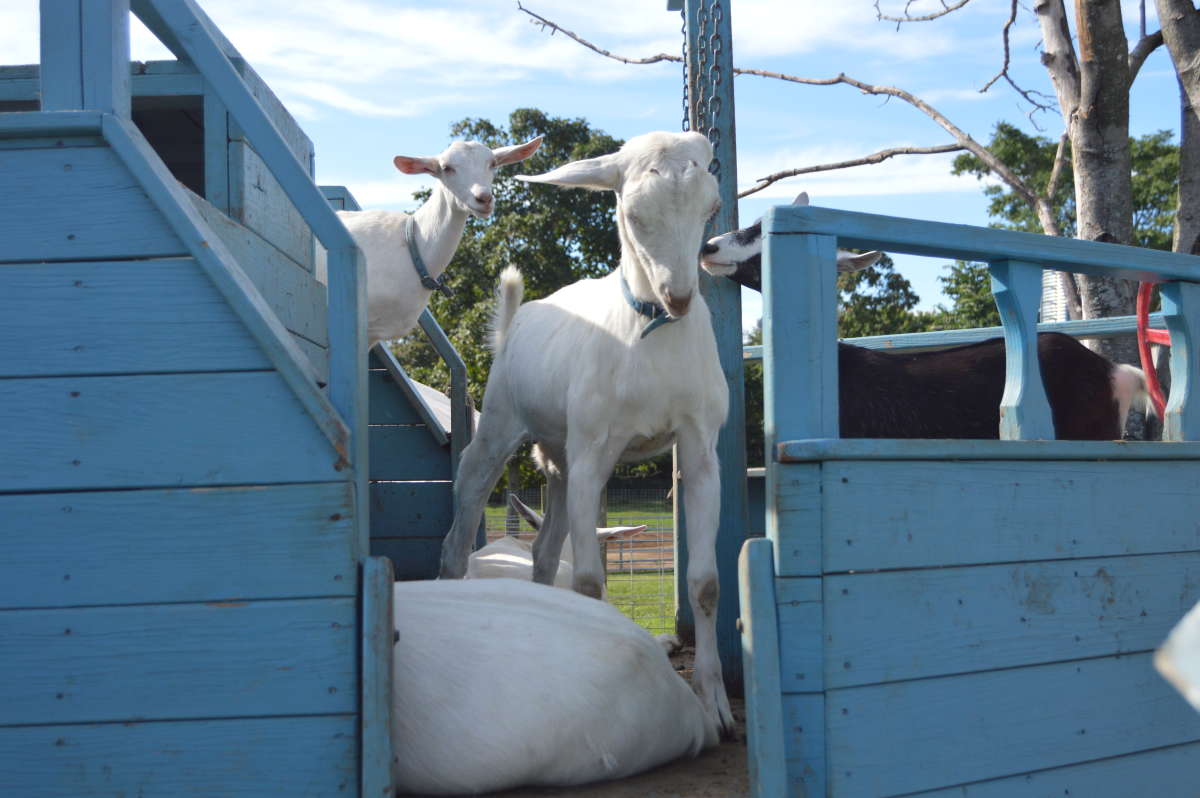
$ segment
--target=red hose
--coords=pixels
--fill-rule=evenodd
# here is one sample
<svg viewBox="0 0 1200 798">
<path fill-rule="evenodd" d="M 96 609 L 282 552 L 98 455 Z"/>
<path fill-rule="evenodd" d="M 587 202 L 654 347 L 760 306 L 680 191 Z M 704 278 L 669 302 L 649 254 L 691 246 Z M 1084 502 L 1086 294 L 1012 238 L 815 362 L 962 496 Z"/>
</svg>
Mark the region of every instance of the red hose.
<svg viewBox="0 0 1200 798">
<path fill-rule="evenodd" d="M 1145 376 L 1148 391 L 1159 419 L 1164 419 L 1165 400 L 1150 353 L 1150 343 L 1170 346 L 1169 332 L 1164 330 L 1151 330 L 1148 326 L 1148 319 L 1153 283 L 1141 282 L 1139 288 L 1136 307 L 1137 340 L 1141 366 Z"/>
</svg>

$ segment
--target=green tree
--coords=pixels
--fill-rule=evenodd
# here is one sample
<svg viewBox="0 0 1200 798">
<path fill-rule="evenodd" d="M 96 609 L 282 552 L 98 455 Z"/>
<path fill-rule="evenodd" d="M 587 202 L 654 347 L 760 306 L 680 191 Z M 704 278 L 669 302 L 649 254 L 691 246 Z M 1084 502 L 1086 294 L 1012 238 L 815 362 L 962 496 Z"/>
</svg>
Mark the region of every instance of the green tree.
<svg viewBox="0 0 1200 798">
<path fill-rule="evenodd" d="M 895 270 L 893 261 L 885 253 L 875 265 L 862 271 L 840 274 L 837 279 L 838 299 L 838 335 L 842 338 L 914 332 L 931 329 L 932 318 L 930 314 L 913 311 L 920 300 L 908 280 Z"/>
<path fill-rule="evenodd" d="M 526 300 L 541 298 L 578 279 L 608 274 L 619 262 L 619 245 L 615 223 L 613 193 L 565 189 L 516 181 L 514 174 L 546 172 L 566 162 L 614 152 L 623 142 L 591 127 L 586 120 L 551 117 L 537 109 L 522 108 L 511 112 L 506 128 L 483 119 L 464 119 L 450 126 L 452 137 L 478 141 L 494 147 L 520 143 L 541 134 L 545 138 L 538 152 L 522 164 L 499 171 L 492 188 L 497 203 L 491 220 L 469 220 L 460 244 L 448 268 L 446 281 L 454 292 L 450 298 L 435 292 L 429 306 L 467 365 L 469 391 L 477 406 L 481 405 L 492 356 L 487 344 L 494 290 L 500 270 L 511 264 L 520 268 L 524 276 Z M 449 372 L 419 329 L 392 346 L 399 360 L 413 378 L 448 392 Z M 431 193 L 426 189 L 413 195 L 422 201 Z M 533 467 L 523 457 L 522 471 L 527 474 Z"/>
<path fill-rule="evenodd" d="M 1130 139 L 1133 194 L 1133 245 L 1170 251 L 1179 173 L 1179 146 L 1172 143 L 1172 131 L 1164 130 Z M 987 148 L 1029 185 L 1048 185 L 1058 143 L 1045 137 L 1026 134 L 1009 123 L 999 122 Z M 1032 208 L 1018 195 L 1005 185 L 995 184 L 983 187 L 984 194 L 991 198 L 988 211 L 996 227 L 1041 233 L 1042 228 Z M 1076 213 L 1070 157 L 1065 162 L 1052 202 L 1063 236 L 1076 236 Z M 961 154 L 954 159 L 952 170 L 955 175 L 972 174 L 981 179 L 990 174 L 983 162 L 973 154 Z"/>
</svg>

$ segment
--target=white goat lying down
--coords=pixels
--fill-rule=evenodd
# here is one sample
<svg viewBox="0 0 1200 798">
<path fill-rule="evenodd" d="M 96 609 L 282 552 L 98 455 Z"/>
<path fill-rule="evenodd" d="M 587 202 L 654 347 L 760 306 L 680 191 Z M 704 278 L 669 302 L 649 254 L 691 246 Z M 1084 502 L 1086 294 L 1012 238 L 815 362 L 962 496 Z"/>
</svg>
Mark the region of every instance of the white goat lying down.
<svg viewBox="0 0 1200 798">
<path fill-rule="evenodd" d="M 471 579 L 507 577 L 530 581 L 533 577 L 533 543 L 510 535 L 505 535 L 472 553 L 469 558 L 466 578 Z M 567 547 L 562 549 L 560 560 L 553 584 L 557 587 L 572 589 L 574 571 L 572 549 Z M 645 531 L 646 525 L 599 528 L 595 530 L 598 541 L 604 542 L 610 539 L 630 536 Z M 543 525 L 543 516 L 527 506 L 514 495 L 509 495 L 510 504 L 530 525 L 535 531 L 540 531 Z M 606 591 L 602 589 L 602 597 L 606 596 Z"/>
<path fill-rule="evenodd" d="M 1157 669 L 1184 697 L 1193 707 L 1200 711 L 1200 603 L 1197 603 L 1173 629 L 1165 642 L 1155 655 L 1154 662 Z"/>
<path fill-rule="evenodd" d="M 524 281 L 513 267 L 502 272 L 494 324 L 496 353 L 486 389 L 479 430 L 464 451 L 455 487 L 455 519 L 442 548 L 441 577 L 462 578 L 486 499 L 511 453 L 527 438 L 536 441 L 548 487 L 545 525 L 534 546 L 534 579 L 544 584 L 553 583 L 562 544 L 569 528 L 574 554 L 574 590 L 599 598 L 604 576 L 594 525 L 600 492 L 617 462 L 647 459 L 676 444 L 685 493 L 689 596 L 696 623 L 695 687 L 710 715 L 724 731 L 733 729 L 717 651 L 715 623 L 719 588 L 714 548 L 719 516 L 719 477 L 715 439 L 728 411 L 728 398 L 707 306 L 699 294 L 697 258 L 705 223 L 719 205 L 716 181 L 707 169 L 713 151 L 701 134 L 657 132 L 632 138 L 616 153 L 565 165 L 544 175 L 519 179 L 616 192 L 621 255 L 619 268 L 605 278 L 581 280 L 541 300 L 520 305 Z"/>
<path fill-rule="evenodd" d="M 717 741 L 717 728 L 687 684 L 677 675 L 657 641 L 612 606 L 571 592 L 513 579 L 398 582 L 394 588 L 394 609 L 399 638 L 394 653 L 393 712 L 394 775 L 398 791 L 425 794 L 479 793 L 525 785 L 565 786 L 628 776 L 685 755 L 692 756 Z"/>
<path fill-rule="evenodd" d="M 439 280 L 460 243 L 468 215 L 487 219 L 495 209 L 491 186 L 497 168 L 529 158 L 540 147 L 542 136 L 525 143 L 493 150 L 479 142 L 454 142 L 440 155 L 429 157 L 395 156 L 394 165 L 404 174 L 430 174 L 438 180 L 429 199 L 412 214 L 385 210 L 341 211 L 337 213 L 365 257 L 368 306 L 368 346 L 405 335 L 413 328 L 434 290 L 447 290 Z M 325 250 L 317 247 L 316 280 L 326 284 L 327 261 Z M 418 274 L 417 260 L 426 273 Z"/>
</svg>

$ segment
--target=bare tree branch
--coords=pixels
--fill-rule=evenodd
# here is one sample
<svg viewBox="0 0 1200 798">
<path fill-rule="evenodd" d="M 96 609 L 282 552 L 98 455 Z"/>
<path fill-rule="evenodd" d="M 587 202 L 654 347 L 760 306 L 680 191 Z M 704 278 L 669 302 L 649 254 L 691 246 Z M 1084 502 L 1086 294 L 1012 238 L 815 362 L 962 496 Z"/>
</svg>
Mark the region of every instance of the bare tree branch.
<svg viewBox="0 0 1200 798">
<path fill-rule="evenodd" d="M 971 0 L 960 0 L 952 4 L 947 4 L 945 0 L 941 0 L 942 9 L 928 14 L 914 16 L 909 14 L 909 9 L 915 0 L 906 2 L 902 16 L 890 16 L 883 13 L 880 7 L 880 0 L 875 0 L 874 6 L 876 10 L 878 20 L 897 22 L 897 29 L 904 22 L 915 22 L 930 21 L 951 13 L 966 5 Z"/>
<path fill-rule="evenodd" d="M 1068 130 L 1074 125 L 1080 99 L 1080 75 L 1078 62 L 1067 21 L 1063 0 L 1035 0 L 1034 10 L 1043 34 L 1043 50 L 1042 61 L 1054 86 L 1061 111 Z"/>
<path fill-rule="evenodd" d="M 1028 117 L 1032 125 L 1040 131 L 1041 127 L 1037 122 L 1034 116 L 1036 112 L 1057 111 L 1053 107 L 1037 98 L 1044 98 L 1049 99 L 1048 95 L 1038 91 L 1025 89 L 1016 83 L 1009 72 L 1011 59 L 1010 42 L 1010 30 L 1017 20 L 1018 6 L 1018 0 L 1011 0 L 1010 15 L 1002 30 L 1002 36 L 1004 57 L 1001 68 L 978 92 L 985 93 L 1002 77 L 1031 107 Z"/>
<path fill-rule="evenodd" d="M 663 53 L 644 58 L 629 58 L 615 54 L 596 45 L 586 40 L 574 33 L 524 7 L 518 0 L 517 6 L 519 10 L 533 18 L 532 23 L 540 26 L 544 30 L 549 27 L 552 36 L 555 32 L 560 32 L 585 47 L 604 56 L 624 63 L 641 65 L 662 62 L 682 62 L 682 56 Z"/>
<path fill-rule="evenodd" d="M 1037 193 L 992 153 L 932 106 L 909 92 L 894 87 L 872 85 L 842 74 L 832 78 L 805 78 L 766 70 L 739 68 L 734 67 L 733 73 L 739 75 L 752 75 L 805 85 L 828 86 L 843 84 L 853 86 L 865 94 L 890 96 L 903 100 L 924 113 L 950 134 L 962 149 L 969 151 L 978 158 L 998 177 L 1035 210 L 1045 233 L 1056 236 L 1062 235 L 1048 198 Z M 665 60 L 679 62 L 681 57 L 663 54 L 644 59 L 632 59 L 616 55 L 564 29 L 560 26 L 518 5 L 519 9 L 537 20 L 537 24 L 562 32 L 580 44 L 603 56 L 629 64 L 647 64 Z M 1038 0 L 1040 5 L 1056 4 L 1061 13 L 1061 0 Z M 963 0 L 959 5 L 945 6 L 947 14 L 970 0 Z"/>
<path fill-rule="evenodd" d="M 897 155 L 914 154 L 932 154 L 961 151 L 965 148 L 957 143 L 927 147 L 901 147 L 885 149 L 859 158 L 838 162 L 804 167 L 778 172 L 755 180 L 758 185 L 738 193 L 738 199 L 743 198 L 762 190 L 775 182 L 786 178 L 805 174 L 842 169 L 855 166 L 876 164 Z"/>
<path fill-rule="evenodd" d="M 1146 59 L 1152 52 L 1164 43 L 1163 34 L 1161 30 L 1152 34 L 1143 35 L 1129 54 L 1129 83 L 1132 84 Z"/>
</svg>

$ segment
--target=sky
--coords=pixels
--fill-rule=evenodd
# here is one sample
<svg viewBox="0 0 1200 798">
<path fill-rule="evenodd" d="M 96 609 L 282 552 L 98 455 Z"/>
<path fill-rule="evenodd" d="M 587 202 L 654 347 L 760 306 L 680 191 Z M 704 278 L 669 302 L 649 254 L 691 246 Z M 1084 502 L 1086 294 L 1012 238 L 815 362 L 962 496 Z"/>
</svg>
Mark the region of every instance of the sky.
<svg viewBox="0 0 1200 798">
<path fill-rule="evenodd" d="M 450 124 L 471 116 L 503 124 L 516 107 L 537 107 L 557 117 L 584 118 L 594 127 L 623 140 L 650 130 L 679 130 L 683 114 L 680 64 L 623 65 L 532 24 L 514 0 L 334 0 L 299 3 L 294 0 L 199 0 L 203 8 L 286 105 L 315 144 L 318 183 L 346 185 L 365 208 L 413 209 L 412 194 L 429 180 L 402 175 L 392 167 L 393 155 L 436 155 L 450 142 Z M 728 0 L 734 65 L 810 77 L 832 77 L 841 72 L 863 81 L 903 88 L 927 101 L 979 141 L 986 142 L 1000 120 L 1057 140 L 1063 123 L 1056 113 L 1029 114 L 1030 107 L 1001 80 L 985 94 L 978 91 L 999 70 L 1003 57 L 1001 30 L 1011 7 L 1007 0 L 975 0 L 944 19 L 900 26 L 877 20 L 874 0 Z M 743 75 L 734 81 L 739 188 L 775 171 L 860 157 L 888 147 L 951 144 L 951 136 L 906 102 L 864 95 L 849 86 L 811 87 Z M 742 226 L 806 190 L 813 205 L 966 224 L 987 225 L 986 201 L 979 180 L 949 174 L 953 154 L 896 157 L 882 164 L 791 178 L 739 202 Z M 612 52 L 633 57 L 681 51 L 681 15 L 666 10 L 667 0 L 521 0 L 526 7 Z M 1145 63 L 1132 92 L 1131 134 L 1179 128 L 1175 77 L 1163 47 Z M 0 51 L 6 64 L 37 63 L 37 0 L 5 0 L 0 6 Z M 1038 27 L 1031 10 L 1021 6 L 1011 37 L 1011 73 L 1021 86 L 1053 95 L 1040 59 Z M 945 261 L 902 256 L 896 262 L 928 308 L 945 301 L 938 280 Z M 132 48 L 137 60 L 170 58 L 169 52 L 135 21 Z M 743 293 L 743 327 L 752 327 L 762 310 L 757 294 Z M 1138 3 L 1122 0 L 1129 44 L 1138 39 Z M 915 14 L 941 6 L 938 0 L 917 0 L 910 9 Z M 879 0 L 885 12 L 900 13 L 905 0 Z M 1158 29 L 1151 2 L 1147 29 Z"/>
</svg>

